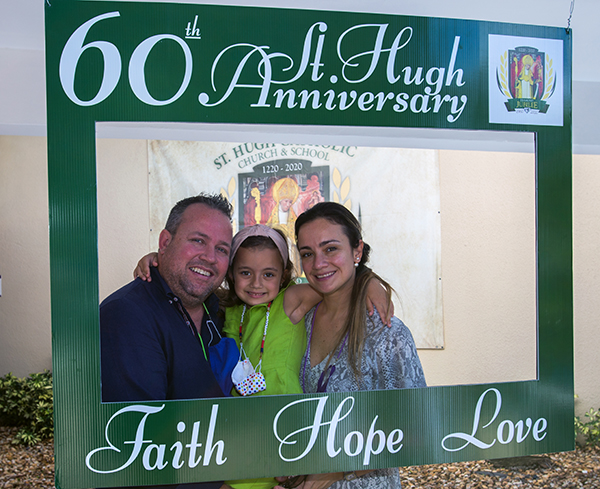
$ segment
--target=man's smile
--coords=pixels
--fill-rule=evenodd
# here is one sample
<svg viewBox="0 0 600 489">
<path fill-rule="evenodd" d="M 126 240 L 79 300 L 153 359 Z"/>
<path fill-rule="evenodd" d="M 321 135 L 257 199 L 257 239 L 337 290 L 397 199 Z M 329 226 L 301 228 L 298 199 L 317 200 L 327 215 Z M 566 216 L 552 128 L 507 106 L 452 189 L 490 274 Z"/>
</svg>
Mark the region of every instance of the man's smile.
<svg viewBox="0 0 600 489">
<path fill-rule="evenodd" d="M 214 274 L 212 272 L 196 267 L 190 267 L 189 269 L 193 272 L 200 275 L 208 277 L 210 277 Z"/>
</svg>

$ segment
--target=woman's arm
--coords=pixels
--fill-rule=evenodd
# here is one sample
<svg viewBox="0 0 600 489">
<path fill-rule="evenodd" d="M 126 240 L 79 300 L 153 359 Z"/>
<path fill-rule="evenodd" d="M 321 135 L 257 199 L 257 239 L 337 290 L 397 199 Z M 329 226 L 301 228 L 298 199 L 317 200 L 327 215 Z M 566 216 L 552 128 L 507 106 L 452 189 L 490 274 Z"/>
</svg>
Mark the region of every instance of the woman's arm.
<svg viewBox="0 0 600 489">
<path fill-rule="evenodd" d="M 382 332 L 373 339 L 377 342 L 371 347 L 371 351 L 375 356 L 375 367 L 378 371 L 378 382 L 377 389 L 386 389 L 422 388 L 427 386 L 423 370 L 411 332 L 400 320 L 394 317 L 392 330 L 385 328 L 381 324 Z"/>
</svg>

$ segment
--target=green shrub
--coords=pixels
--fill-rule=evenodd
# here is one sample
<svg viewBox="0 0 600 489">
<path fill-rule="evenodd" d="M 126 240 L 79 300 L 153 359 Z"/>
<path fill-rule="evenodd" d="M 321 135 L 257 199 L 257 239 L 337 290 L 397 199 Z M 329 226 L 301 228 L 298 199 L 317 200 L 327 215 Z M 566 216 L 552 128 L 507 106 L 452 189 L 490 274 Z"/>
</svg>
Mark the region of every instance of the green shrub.
<svg viewBox="0 0 600 489">
<path fill-rule="evenodd" d="M 600 446 L 600 411 L 591 408 L 585 415 L 588 419 L 588 421 L 582 421 L 579 416 L 575 416 L 575 435 L 577 440 L 578 435 L 581 435 L 580 439 L 585 441 L 579 445 L 589 445 Z"/>
<path fill-rule="evenodd" d="M 53 436 L 53 408 L 52 373 L 48 371 L 40 373 L 35 373 L 25 378 L 18 378 L 10 373 L 0 379 L 0 424 L 19 427 L 20 429 L 12 442 L 28 445 L 33 445 L 42 440 Z"/>
</svg>

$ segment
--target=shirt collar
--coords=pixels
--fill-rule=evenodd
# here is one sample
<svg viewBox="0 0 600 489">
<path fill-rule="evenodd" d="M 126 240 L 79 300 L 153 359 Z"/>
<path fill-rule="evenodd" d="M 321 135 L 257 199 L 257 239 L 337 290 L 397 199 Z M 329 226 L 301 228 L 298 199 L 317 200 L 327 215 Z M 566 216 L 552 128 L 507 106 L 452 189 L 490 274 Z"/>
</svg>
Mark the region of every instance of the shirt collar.
<svg viewBox="0 0 600 489">
<path fill-rule="evenodd" d="M 151 267 L 150 270 L 152 280 L 158 282 L 166 295 L 170 298 L 176 297 L 174 293 L 173 293 L 168 285 L 161 275 L 156 267 Z"/>
</svg>

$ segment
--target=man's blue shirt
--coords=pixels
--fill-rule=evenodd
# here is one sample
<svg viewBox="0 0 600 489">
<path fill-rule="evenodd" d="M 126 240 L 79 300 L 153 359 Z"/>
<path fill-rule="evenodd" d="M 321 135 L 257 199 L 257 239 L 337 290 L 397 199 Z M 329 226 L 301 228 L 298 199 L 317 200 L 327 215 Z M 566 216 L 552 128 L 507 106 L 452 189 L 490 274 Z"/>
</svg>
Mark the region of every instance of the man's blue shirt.
<svg viewBox="0 0 600 489">
<path fill-rule="evenodd" d="M 186 324 L 186 318 L 176 296 L 172 292 L 156 268 L 151 268 L 152 282 L 147 282 L 137 279 L 118 290 L 105 299 L 100 306 L 102 402 L 214 398 L 224 396 L 206 358 L 200 339 L 190 326 Z M 201 332 L 207 356 L 208 346 L 219 341 L 218 335 L 213 335 L 206 323 L 208 314 L 204 314 Z M 222 325 L 218 316 L 218 300 L 214 294 L 205 301 L 211 317 L 221 332 Z"/>
</svg>

